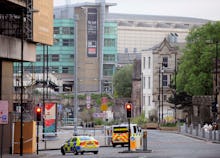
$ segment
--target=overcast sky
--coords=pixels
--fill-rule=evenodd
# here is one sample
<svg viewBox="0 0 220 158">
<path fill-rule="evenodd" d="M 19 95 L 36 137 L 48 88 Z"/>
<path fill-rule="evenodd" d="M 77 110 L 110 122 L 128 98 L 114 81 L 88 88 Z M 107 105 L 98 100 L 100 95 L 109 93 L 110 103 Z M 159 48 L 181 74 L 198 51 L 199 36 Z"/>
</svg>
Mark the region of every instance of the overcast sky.
<svg viewBox="0 0 220 158">
<path fill-rule="evenodd" d="M 106 0 L 106 2 L 115 3 L 118 5 L 110 7 L 110 12 L 113 13 L 123 13 L 136 14 L 157 15 L 179 16 L 200 18 L 212 20 L 219 20 L 220 22 L 220 0 Z M 54 0 L 54 6 L 65 5 L 68 1 L 71 3 L 89 2 L 93 2 L 96 0 Z"/>
</svg>

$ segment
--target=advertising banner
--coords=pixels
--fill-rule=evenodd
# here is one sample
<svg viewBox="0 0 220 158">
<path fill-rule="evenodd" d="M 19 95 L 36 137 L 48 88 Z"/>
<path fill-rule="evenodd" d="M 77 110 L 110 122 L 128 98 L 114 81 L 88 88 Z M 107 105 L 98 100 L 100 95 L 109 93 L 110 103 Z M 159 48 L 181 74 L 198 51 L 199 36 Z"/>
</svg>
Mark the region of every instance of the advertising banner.
<svg viewBox="0 0 220 158">
<path fill-rule="evenodd" d="M 0 100 L 0 124 L 8 124 L 8 101 L 6 101 Z"/>
<path fill-rule="evenodd" d="M 90 57 L 97 57 L 97 9 L 95 8 L 88 8 L 87 29 L 87 56 Z"/>
<path fill-rule="evenodd" d="M 45 103 L 45 117 L 44 121 L 45 121 L 44 123 L 45 127 L 45 131 L 43 132 L 48 133 L 55 133 L 56 131 L 56 103 Z"/>
</svg>

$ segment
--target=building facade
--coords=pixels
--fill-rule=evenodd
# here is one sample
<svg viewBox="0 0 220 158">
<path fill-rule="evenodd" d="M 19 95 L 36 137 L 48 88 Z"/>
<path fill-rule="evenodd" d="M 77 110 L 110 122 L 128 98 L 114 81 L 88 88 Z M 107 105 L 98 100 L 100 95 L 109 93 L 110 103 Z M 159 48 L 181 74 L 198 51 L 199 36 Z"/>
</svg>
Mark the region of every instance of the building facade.
<svg viewBox="0 0 220 158">
<path fill-rule="evenodd" d="M 143 85 L 142 90 L 142 100 L 143 110 L 147 118 L 153 118 L 161 120 L 159 121 L 164 121 L 170 118 L 174 119 L 175 117 L 182 118 L 180 110 L 177 114 L 175 109 L 170 106 L 175 107 L 168 102 L 169 97 L 174 96 L 172 87 L 171 89 L 171 84 L 175 84 L 175 78 L 178 62 L 178 61 L 182 55 L 182 51 L 181 50 L 184 46 L 184 44 L 176 43 L 171 42 L 165 38 L 162 42 L 152 48 L 143 51 L 142 58 L 142 81 Z"/>
<path fill-rule="evenodd" d="M 65 78 L 67 80 L 66 85 L 69 84 L 69 88 L 73 87 L 74 71 L 78 70 L 78 86 L 79 92 L 86 93 L 94 92 L 113 93 L 112 81 L 112 77 L 117 67 L 123 66 L 124 64 L 133 63 L 133 60 L 141 57 L 142 50 L 148 48 L 152 47 L 161 41 L 166 37 L 176 42 L 184 42 L 187 35 L 190 29 L 204 24 L 208 22 L 208 20 L 180 17 L 158 16 L 126 14 L 121 14 L 109 13 L 109 7 L 117 5 L 113 3 L 106 3 L 103 1 L 97 1 L 94 3 L 86 2 L 73 5 L 67 5 L 54 8 L 54 45 L 44 49 L 43 46 L 38 46 L 37 51 L 37 62 L 35 63 L 37 72 L 43 72 L 43 55 L 46 61 L 47 53 L 48 51 L 48 56 L 49 66 L 48 71 L 55 73 L 62 73 L 58 77 L 69 76 Z M 89 25 L 88 21 L 94 14 L 96 19 L 96 25 Z M 75 67 L 74 57 L 76 52 L 78 53 L 77 59 L 78 63 L 77 69 Z M 88 38 L 94 38 L 96 45 L 91 47 L 89 45 L 92 40 Z M 88 50 L 95 51 L 95 55 L 88 55 Z M 96 27 L 96 30 L 89 30 L 89 27 Z M 96 32 L 95 34 L 89 35 L 92 31 Z"/>
</svg>

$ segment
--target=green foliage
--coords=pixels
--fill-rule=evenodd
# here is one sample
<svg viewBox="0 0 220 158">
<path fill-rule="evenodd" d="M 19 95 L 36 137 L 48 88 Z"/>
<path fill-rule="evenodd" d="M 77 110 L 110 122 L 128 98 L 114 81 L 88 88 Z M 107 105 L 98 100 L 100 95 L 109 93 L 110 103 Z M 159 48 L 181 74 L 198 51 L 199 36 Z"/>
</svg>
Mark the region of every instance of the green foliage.
<svg viewBox="0 0 220 158">
<path fill-rule="evenodd" d="M 115 97 L 126 97 L 130 98 L 131 97 L 132 87 L 132 73 L 133 69 L 132 65 L 128 65 L 124 67 L 117 71 L 116 72 L 113 77 L 114 94 Z"/>
<path fill-rule="evenodd" d="M 78 99 L 82 100 L 86 99 L 86 95 L 85 94 L 83 95 L 78 95 Z"/>
<path fill-rule="evenodd" d="M 103 119 L 97 118 L 95 118 L 94 121 L 95 125 L 103 125 L 104 123 Z"/>
<path fill-rule="evenodd" d="M 185 49 L 184 50 L 184 54 L 181 59 L 180 64 L 178 67 L 177 76 L 177 89 L 179 92 L 184 91 L 191 95 L 208 95 L 212 94 L 213 74 L 215 59 L 215 50 L 216 46 L 215 43 L 216 41 L 220 41 L 220 22 L 216 22 L 212 23 L 209 23 L 199 28 L 196 28 L 192 29 L 187 37 L 187 44 Z M 214 44 L 207 44 L 207 40 L 214 42 Z"/>
<path fill-rule="evenodd" d="M 131 122 L 136 124 L 140 126 L 145 125 L 147 122 L 147 118 L 146 120 L 145 116 L 143 112 L 142 114 L 138 116 L 131 119 Z"/>
<path fill-rule="evenodd" d="M 165 123 L 160 125 L 163 127 L 176 127 L 177 126 L 176 123 Z"/>
</svg>

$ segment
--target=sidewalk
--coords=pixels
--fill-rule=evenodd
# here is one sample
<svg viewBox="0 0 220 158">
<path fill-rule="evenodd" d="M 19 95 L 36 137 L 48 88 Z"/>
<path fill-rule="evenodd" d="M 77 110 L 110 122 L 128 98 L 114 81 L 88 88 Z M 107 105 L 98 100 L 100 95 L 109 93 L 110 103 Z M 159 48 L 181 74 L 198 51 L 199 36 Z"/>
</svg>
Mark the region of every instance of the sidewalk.
<svg viewBox="0 0 220 158">
<path fill-rule="evenodd" d="M 215 130 L 206 131 L 202 128 L 199 126 L 195 128 L 193 128 L 192 124 L 191 126 L 187 126 L 186 124 L 180 127 L 180 132 L 179 130 L 180 134 L 181 134 L 191 137 L 202 140 L 220 144 L 220 130 L 213 131 Z"/>
</svg>

